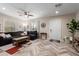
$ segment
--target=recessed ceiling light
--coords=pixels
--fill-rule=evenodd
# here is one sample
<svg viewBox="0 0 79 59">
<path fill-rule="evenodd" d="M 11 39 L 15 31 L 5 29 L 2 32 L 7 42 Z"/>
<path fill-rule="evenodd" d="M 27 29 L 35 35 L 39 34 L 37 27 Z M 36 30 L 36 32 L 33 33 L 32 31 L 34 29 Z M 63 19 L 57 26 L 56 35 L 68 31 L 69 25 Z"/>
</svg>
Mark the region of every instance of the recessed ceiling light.
<svg viewBox="0 0 79 59">
<path fill-rule="evenodd" d="M 58 12 L 60 11 L 56 11 L 56 14 L 60 13 Z"/>
<path fill-rule="evenodd" d="M 7 8 L 3 7 L 2 9 L 5 10 Z"/>
</svg>

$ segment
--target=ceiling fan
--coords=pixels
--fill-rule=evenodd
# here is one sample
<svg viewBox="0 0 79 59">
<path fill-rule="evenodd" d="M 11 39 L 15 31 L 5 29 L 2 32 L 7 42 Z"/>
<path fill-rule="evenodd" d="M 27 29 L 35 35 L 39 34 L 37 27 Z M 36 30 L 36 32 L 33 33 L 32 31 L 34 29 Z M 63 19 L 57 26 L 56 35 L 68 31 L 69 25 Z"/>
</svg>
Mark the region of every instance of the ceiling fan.
<svg viewBox="0 0 79 59">
<path fill-rule="evenodd" d="M 23 10 L 18 10 L 20 11 L 17 11 L 19 15 L 19 16 L 30 17 L 35 16 L 31 14 L 31 12 Z"/>
</svg>

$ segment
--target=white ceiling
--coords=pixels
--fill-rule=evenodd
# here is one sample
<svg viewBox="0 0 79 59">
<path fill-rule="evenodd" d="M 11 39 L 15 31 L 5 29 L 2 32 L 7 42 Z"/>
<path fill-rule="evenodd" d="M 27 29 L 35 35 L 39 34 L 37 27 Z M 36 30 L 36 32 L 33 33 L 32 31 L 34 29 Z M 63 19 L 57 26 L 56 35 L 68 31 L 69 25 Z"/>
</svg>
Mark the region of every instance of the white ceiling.
<svg viewBox="0 0 79 59">
<path fill-rule="evenodd" d="M 56 3 L 8 3 L 4 4 L 0 4 L 0 12 L 11 16 L 16 17 L 20 19 L 27 19 L 23 16 L 18 16 L 20 15 L 16 12 L 19 11 L 22 9 L 22 10 L 31 11 L 29 12 L 35 16 L 31 17 L 29 18 L 31 19 L 43 17 L 53 16 L 62 15 L 73 13 L 76 13 L 79 9 L 79 4 L 77 3 L 63 3 L 61 7 L 57 8 L 55 7 Z M 57 9 L 59 12 L 58 14 L 54 13 L 56 12 Z M 5 9 L 7 10 L 2 10 L 3 7 L 7 8 Z"/>
</svg>

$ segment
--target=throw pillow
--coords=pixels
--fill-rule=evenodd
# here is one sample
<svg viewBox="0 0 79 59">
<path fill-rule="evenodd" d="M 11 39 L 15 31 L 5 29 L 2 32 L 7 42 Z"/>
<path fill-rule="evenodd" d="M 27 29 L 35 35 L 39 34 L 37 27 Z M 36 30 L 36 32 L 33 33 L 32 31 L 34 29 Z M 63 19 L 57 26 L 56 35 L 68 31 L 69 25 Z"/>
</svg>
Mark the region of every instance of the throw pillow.
<svg viewBox="0 0 79 59">
<path fill-rule="evenodd" d="M 8 38 L 12 36 L 10 34 L 6 34 L 5 37 Z"/>
</svg>

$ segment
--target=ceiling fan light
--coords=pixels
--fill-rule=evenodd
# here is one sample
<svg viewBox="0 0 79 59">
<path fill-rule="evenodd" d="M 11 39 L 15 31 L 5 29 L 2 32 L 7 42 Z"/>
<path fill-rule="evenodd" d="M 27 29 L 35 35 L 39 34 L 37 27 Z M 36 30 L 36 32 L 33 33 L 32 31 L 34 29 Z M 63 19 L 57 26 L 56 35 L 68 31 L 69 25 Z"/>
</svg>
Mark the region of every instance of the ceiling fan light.
<svg viewBox="0 0 79 59">
<path fill-rule="evenodd" d="M 27 15 L 24 16 L 27 17 Z"/>
</svg>

